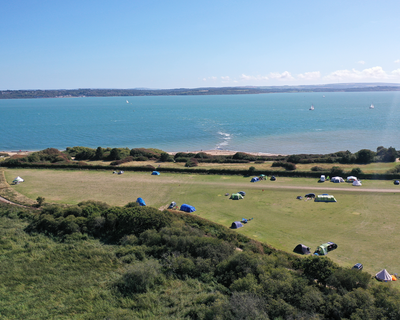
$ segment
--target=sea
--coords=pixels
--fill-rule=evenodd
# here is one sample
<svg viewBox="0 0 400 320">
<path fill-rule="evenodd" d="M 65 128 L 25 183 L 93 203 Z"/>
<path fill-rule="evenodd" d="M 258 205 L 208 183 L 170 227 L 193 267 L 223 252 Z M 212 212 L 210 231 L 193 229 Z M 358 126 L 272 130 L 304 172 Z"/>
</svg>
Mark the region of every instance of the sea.
<svg viewBox="0 0 400 320">
<path fill-rule="evenodd" d="M 375 150 L 379 146 L 400 148 L 400 92 L 315 92 L 313 93 L 283 93 L 244 95 L 166 96 L 59 98 L 0 100 L 0 151 L 36 151 L 51 147 L 62 150 L 74 146 L 99 147 L 156 148 L 169 152 L 211 150 L 223 150 L 280 154 L 297 154 L 304 153 L 323 154 L 345 150 L 353 152 L 363 149 Z M 309 110 L 313 104 L 315 110 Z"/>
</svg>

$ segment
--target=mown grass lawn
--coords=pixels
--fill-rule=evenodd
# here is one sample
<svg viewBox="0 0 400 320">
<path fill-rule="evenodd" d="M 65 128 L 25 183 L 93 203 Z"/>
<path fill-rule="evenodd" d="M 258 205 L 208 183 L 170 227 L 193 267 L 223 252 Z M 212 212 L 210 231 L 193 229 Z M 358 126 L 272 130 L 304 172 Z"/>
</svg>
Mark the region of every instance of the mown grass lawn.
<svg viewBox="0 0 400 320">
<path fill-rule="evenodd" d="M 316 179 L 298 178 L 278 178 L 276 182 L 266 181 L 250 183 L 250 177 L 234 176 L 180 174 L 163 173 L 159 176 L 153 176 L 148 173 L 127 172 L 117 176 L 110 171 L 88 171 L 9 169 L 4 172 L 9 183 L 19 174 L 26 181 L 12 188 L 34 200 L 39 196 L 45 197 L 46 202 L 76 204 L 84 200 L 97 200 L 120 206 L 142 197 L 148 205 L 160 208 L 175 200 L 178 204 L 187 203 L 196 206 L 195 214 L 228 227 L 234 221 L 244 218 L 255 218 L 238 231 L 250 237 L 267 243 L 275 248 L 290 252 L 298 243 L 302 243 L 314 249 L 321 243 L 332 241 L 338 244 L 338 249 L 329 253 L 329 257 L 343 266 L 351 266 L 359 262 L 363 264 L 366 271 L 374 274 L 384 268 L 392 273 L 399 272 L 400 258 L 396 254 L 400 236 L 397 230 L 400 226 L 398 215 L 400 211 L 400 187 L 394 186 L 392 181 L 363 181 L 363 187 L 354 187 L 347 183 L 335 184 L 329 182 L 318 183 Z M 299 195 L 303 196 L 308 192 L 334 194 L 338 203 L 320 203 L 295 199 Z M 246 192 L 245 199 L 237 201 L 229 200 L 225 193 L 233 193 L 242 190 Z"/>
</svg>

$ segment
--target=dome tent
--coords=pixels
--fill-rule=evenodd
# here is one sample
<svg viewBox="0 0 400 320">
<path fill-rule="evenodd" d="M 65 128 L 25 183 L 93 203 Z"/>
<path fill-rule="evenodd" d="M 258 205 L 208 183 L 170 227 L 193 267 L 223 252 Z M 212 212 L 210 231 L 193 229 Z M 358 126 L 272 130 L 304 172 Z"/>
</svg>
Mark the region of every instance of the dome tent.
<svg viewBox="0 0 400 320">
<path fill-rule="evenodd" d="M 235 200 L 239 200 L 244 198 L 241 194 L 237 193 L 233 194 L 232 194 L 230 198 L 230 199 Z"/>
<path fill-rule="evenodd" d="M 258 182 L 259 180 L 259 178 L 257 177 L 253 177 L 251 180 L 251 182 Z"/>
<path fill-rule="evenodd" d="M 236 221 L 232 223 L 231 228 L 232 229 L 237 229 L 244 226 L 243 225 L 240 221 Z"/>
<path fill-rule="evenodd" d="M 336 183 L 344 182 L 344 179 L 341 177 L 335 176 L 337 177 L 332 177 L 330 180 L 331 182 Z"/>
<path fill-rule="evenodd" d="M 136 202 L 139 203 L 140 206 L 146 206 L 146 205 L 145 201 L 141 198 L 139 198 L 141 197 L 137 198 Z"/>
<path fill-rule="evenodd" d="M 355 186 L 361 186 L 362 185 L 360 181 L 358 180 L 354 180 L 356 181 L 353 181 L 352 185 Z"/>
<path fill-rule="evenodd" d="M 157 171 L 153 171 L 152 174 L 153 175 L 159 175 L 161 174 Z"/>
<path fill-rule="evenodd" d="M 294 249 L 293 252 L 300 254 L 309 254 L 311 253 L 310 248 L 302 244 L 298 244 Z"/>
</svg>

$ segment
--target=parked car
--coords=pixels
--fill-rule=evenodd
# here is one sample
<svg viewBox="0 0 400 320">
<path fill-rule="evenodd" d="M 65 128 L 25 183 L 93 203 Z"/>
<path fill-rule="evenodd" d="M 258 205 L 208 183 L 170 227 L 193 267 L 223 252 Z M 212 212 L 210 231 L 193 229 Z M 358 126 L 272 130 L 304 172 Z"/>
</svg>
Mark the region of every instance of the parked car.
<svg viewBox="0 0 400 320">
<path fill-rule="evenodd" d="M 363 268 L 363 265 L 361 263 L 357 263 L 351 268 L 355 270 L 360 270 L 360 272 Z"/>
</svg>

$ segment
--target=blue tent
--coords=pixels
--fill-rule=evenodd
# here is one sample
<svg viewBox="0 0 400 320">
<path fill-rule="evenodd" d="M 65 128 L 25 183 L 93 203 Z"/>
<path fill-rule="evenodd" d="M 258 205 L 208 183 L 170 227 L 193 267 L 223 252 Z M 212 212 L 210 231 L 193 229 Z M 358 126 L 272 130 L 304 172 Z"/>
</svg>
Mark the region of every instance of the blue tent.
<svg viewBox="0 0 400 320">
<path fill-rule="evenodd" d="M 193 212 L 196 211 L 195 207 L 191 206 L 187 204 L 182 204 L 180 208 L 181 211 L 189 212 Z"/>
<path fill-rule="evenodd" d="M 259 178 L 257 177 L 253 177 L 251 180 L 251 182 L 255 182 L 259 181 Z"/>
<path fill-rule="evenodd" d="M 146 205 L 145 201 L 141 198 L 139 198 L 141 197 L 137 198 L 136 202 L 139 203 L 140 206 L 146 206 Z"/>
<path fill-rule="evenodd" d="M 232 223 L 231 227 L 232 229 L 236 229 L 244 226 L 243 225 L 241 222 L 237 221 L 236 221 Z"/>
<path fill-rule="evenodd" d="M 161 174 L 157 171 L 153 171 L 152 174 L 153 175 L 159 175 Z"/>
</svg>

